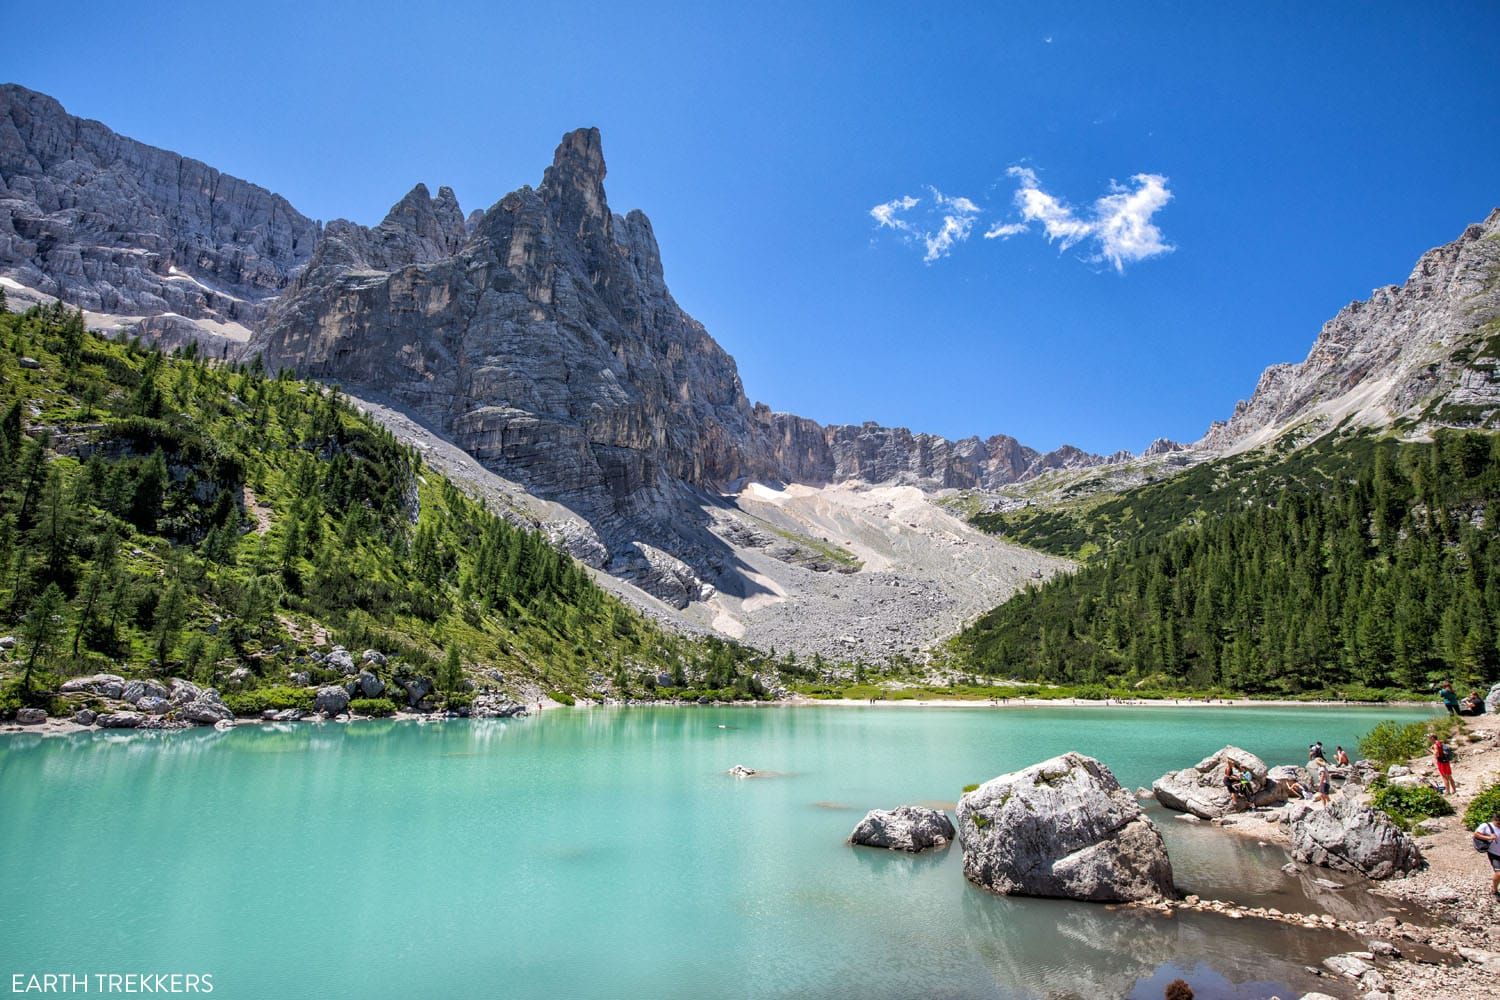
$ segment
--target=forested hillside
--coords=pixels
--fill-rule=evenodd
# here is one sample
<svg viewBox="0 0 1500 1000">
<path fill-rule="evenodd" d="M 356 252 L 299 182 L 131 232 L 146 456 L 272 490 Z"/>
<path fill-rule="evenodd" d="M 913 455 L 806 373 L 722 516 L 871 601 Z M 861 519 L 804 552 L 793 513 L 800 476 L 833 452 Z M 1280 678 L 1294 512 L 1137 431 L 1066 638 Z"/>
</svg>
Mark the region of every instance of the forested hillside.
<svg viewBox="0 0 1500 1000">
<path fill-rule="evenodd" d="M 508 523 L 422 464 L 417 455 L 321 385 L 104 340 L 84 330 L 82 315 L 53 307 L 0 315 L 0 631 L 14 641 L 0 653 L 4 708 L 28 700 L 44 705 L 49 684 L 63 676 L 101 671 L 143 676 L 180 676 L 237 691 L 283 686 L 299 671 L 321 679 L 309 651 L 335 643 L 384 650 L 393 670 L 431 677 L 450 705 L 461 704 L 474 683 L 516 692 L 526 688 L 585 694 L 642 694 L 669 678 L 674 688 L 742 696 L 759 691 L 757 654 L 732 644 L 671 636 L 593 584 L 586 571 L 535 532 Z"/>
<path fill-rule="evenodd" d="M 1353 435 L 1294 452 L 1252 456 L 1205 464 L 1175 479 L 1053 517 L 1038 513 L 1010 520 L 1009 530 L 1053 551 L 1076 551 L 1088 540 L 1100 553 L 1080 571 L 1029 590 L 988 614 L 954 641 L 961 662 L 980 673 L 1028 679 L 1280 693 L 1366 688 L 1428 689 L 1439 677 L 1452 677 L 1460 687 L 1487 685 L 1500 675 L 1497 624 L 1500 620 L 1500 436 L 1476 432 L 1443 432 L 1431 443 L 1408 444 Z"/>
</svg>

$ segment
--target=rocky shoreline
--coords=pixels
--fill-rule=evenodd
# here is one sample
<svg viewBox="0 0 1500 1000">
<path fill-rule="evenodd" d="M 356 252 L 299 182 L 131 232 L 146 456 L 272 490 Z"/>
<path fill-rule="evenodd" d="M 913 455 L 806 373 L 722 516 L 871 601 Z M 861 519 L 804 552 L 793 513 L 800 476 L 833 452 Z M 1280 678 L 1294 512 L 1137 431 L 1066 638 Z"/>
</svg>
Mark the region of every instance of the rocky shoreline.
<svg viewBox="0 0 1500 1000">
<path fill-rule="evenodd" d="M 1280 844 L 1304 863 L 1358 874 L 1361 880 L 1350 888 L 1401 902 L 1420 914 L 1420 923 L 1389 916 L 1375 921 L 1349 921 L 1329 915 L 1289 914 L 1278 910 L 1189 896 L 1184 899 L 1151 901 L 1131 905 L 1168 917 L 1181 910 L 1216 912 L 1232 919 L 1262 919 L 1305 928 L 1343 931 L 1365 943 L 1365 950 L 1327 956 L 1322 968 L 1308 970 L 1329 980 L 1331 989 L 1341 994 L 1353 988 L 1363 1000 L 1429 1000 L 1439 996 L 1453 1000 L 1479 1000 L 1500 994 L 1500 901 L 1489 891 L 1489 868 L 1471 848 L 1461 814 L 1475 795 L 1500 780 L 1500 716 L 1492 714 L 1466 719 L 1466 732 L 1458 738 L 1461 756 L 1454 773 L 1459 780 L 1458 793 L 1450 799 L 1456 814 L 1418 823 L 1412 839 L 1420 864 L 1403 873 L 1376 869 L 1389 877 L 1370 878 L 1370 873 L 1307 848 L 1309 821 L 1329 816 L 1346 824 L 1356 813 L 1367 813 L 1365 783 L 1357 780 L 1339 789 L 1326 812 L 1301 801 L 1271 803 L 1206 819 L 1184 810 L 1179 816 L 1234 834 Z M 1403 769 L 1421 783 L 1432 781 L 1437 775 L 1430 757 L 1411 759 Z M 1307 994 L 1303 1000 L 1318 1000 L 1319 994 Z M 1165 805 L 1159 788 L 1154 796 Z"/>
</svg>

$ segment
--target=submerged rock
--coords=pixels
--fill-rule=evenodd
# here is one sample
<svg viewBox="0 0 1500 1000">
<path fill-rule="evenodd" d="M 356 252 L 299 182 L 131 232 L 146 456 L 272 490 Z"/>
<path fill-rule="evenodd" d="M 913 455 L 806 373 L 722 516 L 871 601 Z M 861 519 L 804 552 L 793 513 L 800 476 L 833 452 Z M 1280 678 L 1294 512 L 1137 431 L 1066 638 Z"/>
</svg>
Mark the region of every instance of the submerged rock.
<svg viewBox="0 0 1500 1000">
<path fill-rule="evenodd" d="M 1237 774 L 1247 769 L 1251 774 L 1250 804 L 1257 806 L 1274 805 L 1286 800 L 1287 794 L 1280 781 L 1268 781 L 1268 768 L 1258 756 L 1234 746 L 1226 746 L 1214 754 L 1202 760 L 1192 767 L 1169 773 L 1153 782 L 1152 789 L 1157 800 L 1167 808 L 1192 814 L 1204 819 L 1216 819 L 1246 807 L 1244 797 L 1236 802 L 1223 784 L 1223 770 L 1226 758 L 1233 762 Z"/>
<path fill-rule="evenodd" d="M 1071 751 L 1025 769 L 992 779 L 959 799 L 957 833 L 964 852 L 964 874 L 971 882 L 998 893 L 1101 901 L 1147 900 L 1174 894 L 1171 865 L 1160 834 L 1105 764 Z"/>
<path fill-rule="evenodd" d="M 942 811 L 903 804 L 892 810 L 870 810 L 854 829 L 847 840 L 853 844 L 917 853 L 929 848 L 944 846 L 951 842 L 955 835 L 953 824 Z"/>
<path fill-rule="evenodd" d="M 1382 813 L 1360 804 L 1354 799 L 1339 797 L 1320 809 L 1310 802 L 1293 803 L 1287 811 L 1293 856 L 1296 860 L 1334 869 L 1359 873 L 1373 879 L 1383 879 L 1413 871 L 1424 864 L 1421 852 L 1410 836 L 1396 826 Z"/>
<path fill-rule="evenodd" d="M 737 763 L 726 772 L 729 775 L 738 778 L 754 777 L 758 772 L 754 769 Z"/>
</svg>

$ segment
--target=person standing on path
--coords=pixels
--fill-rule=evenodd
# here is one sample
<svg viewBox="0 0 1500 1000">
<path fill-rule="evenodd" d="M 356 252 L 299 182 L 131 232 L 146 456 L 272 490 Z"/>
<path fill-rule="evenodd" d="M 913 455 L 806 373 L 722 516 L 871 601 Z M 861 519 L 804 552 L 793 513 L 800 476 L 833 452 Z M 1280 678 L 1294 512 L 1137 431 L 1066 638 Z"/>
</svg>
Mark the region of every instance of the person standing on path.
<svg viewBox="0 0 1500 1000">
<path fill-rule="evenodd" d="M 1492 891 L 1496 896 L 1500 896 L 1500 811 L 1494 811 L 1488 821 L 1479 825 L 1473 834 L 1477 847 L 1480 842 L 1487 842 L 1486 855 L 1492 869 Z"/>
<path fill-rule="evenodd" d="M 1437 770 L 1443 781 L 1445 794 L 1454 794 L 1457 789 L 1452 774 L 1452 767 L 1451 752 L 1440 736 L 1434 734 L 1431 738 L 1431 746 L 1433 759 Z"/>
</svg>

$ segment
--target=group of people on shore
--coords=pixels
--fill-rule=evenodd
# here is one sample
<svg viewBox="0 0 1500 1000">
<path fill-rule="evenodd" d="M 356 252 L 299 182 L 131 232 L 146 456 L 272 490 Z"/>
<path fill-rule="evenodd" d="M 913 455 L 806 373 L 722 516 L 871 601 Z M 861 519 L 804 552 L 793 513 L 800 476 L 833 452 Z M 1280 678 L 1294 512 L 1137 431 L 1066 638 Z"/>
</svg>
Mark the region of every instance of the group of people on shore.
<svg viewBox="0 0 1500 1000">
<path fill-rule="evenodd" d="M 1471 689 L 1470 694 L 1461 700 L 1457 694 L 1452 681 L 1448 680 L 1443 682 L 1439 688 L 1438 695 L 1450 715 L 1457 716 L 1478 716 L 1484 714 L 1486 710 L 1485 700 L 1476 689 Z"/>
</svg>

